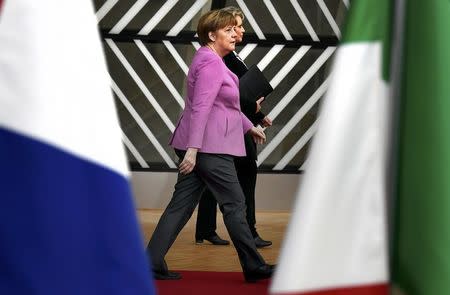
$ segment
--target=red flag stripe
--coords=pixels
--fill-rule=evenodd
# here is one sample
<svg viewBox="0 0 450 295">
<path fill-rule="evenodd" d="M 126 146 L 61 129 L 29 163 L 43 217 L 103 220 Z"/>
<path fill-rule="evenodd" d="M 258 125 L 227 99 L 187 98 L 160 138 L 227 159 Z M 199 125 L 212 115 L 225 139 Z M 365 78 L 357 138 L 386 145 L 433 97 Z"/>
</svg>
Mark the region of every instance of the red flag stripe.
<svg viewBox="0 0 450 295">
<path fill-rule="evenodd" d="M 0 11 L 1 13 L 2 5 L 3 0 L 0 0 Z"/>
<path fill-rule="evenodd" d="M 317 291 L 305 292 L 292 292 L 274 293 L 280 295 L 389 295 L 389 284 L 377 284 L 375 285 L 369 285 L 350 287 L 331 289 Z"/>
</svg>

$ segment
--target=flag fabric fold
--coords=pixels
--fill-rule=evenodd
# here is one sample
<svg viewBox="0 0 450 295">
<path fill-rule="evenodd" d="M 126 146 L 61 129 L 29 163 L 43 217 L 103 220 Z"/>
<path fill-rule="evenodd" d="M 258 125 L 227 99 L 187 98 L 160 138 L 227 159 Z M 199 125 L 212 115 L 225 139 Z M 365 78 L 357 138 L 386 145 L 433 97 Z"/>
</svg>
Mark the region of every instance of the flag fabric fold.
<svg viewBox="0 0 450 295">
<path fill-rule="evenodd" d="M 388 266 L 385 209 L 386 188 L 385 181 L 387 150 L 389 111 L 388 97 L 389 83 L 387 71 L 389 59 L 390 13 L 389 0 L 377 1 L 354 1 L 349 12 L 343 40 L 336 52 L 329 87 L 321 106 L 318 129 L 313 141 L 308 160 L 308 168 L 300 185 L 297 199 L 282 250 L 277 270 L 271 286 L 271 294 L 377 294 L 388 294 Z"/>
<path fill-rule="evenodd" d="M 0 2 L 0 161 L 2 165 L 0 172 L 1 193 L 0 222 L 0 294 L 154 294 L 154 289 L 130 190 L 125 155 L 121 141 L 121 135 L 92 4 L 90 0 L 45 0 L 41 1 L 21 0 Z"/>
</svg>

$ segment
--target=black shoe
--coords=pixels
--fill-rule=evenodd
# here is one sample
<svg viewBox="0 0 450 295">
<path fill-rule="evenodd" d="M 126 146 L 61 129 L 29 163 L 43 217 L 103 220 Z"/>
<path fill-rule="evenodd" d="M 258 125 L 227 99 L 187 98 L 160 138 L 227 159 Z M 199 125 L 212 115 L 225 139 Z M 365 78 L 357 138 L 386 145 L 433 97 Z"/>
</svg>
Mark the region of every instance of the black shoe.
<svg viewBox="0 0 450 295">
<path fill-rule="evenodd" d="M 172 272 L 168 270 L 161 271 L 159 270 L 153 270 L 154 279 L 159 280 L 178 280 L 182 278 L 181 274 L 176 272 Z"/>
<path fill-rule="evenodd" d="M 206 238 L 196 238 L 196 243 L 198 244 L 203 243 L 203 240 L 207 240 L 208 241 L 214 245 L 229 245 L 230 243 L 229 241 L 222 239 L 216 234 L 215 234 L 211 236 Z"/>
<path fill-rule="evenodd" d="M 255 244 L 257 248 L 261 248 L 265 247 L 270 246 L 273 244 L 271 243 L 273 242 L 264 240 L 259 236 L 257 236 L 253 239 L 255 240 Z"/>
<path fill-rule="evenodd" d="M 256 282 L 260 280 L 267 279 L 271 277 L 275 270 L 275 265 L 264 264 L 262 265 L 256 269 L 251 271 L 247 271 L 243 273 L 244 275 L 245 281 L 251 283 Z"/>
</svg>

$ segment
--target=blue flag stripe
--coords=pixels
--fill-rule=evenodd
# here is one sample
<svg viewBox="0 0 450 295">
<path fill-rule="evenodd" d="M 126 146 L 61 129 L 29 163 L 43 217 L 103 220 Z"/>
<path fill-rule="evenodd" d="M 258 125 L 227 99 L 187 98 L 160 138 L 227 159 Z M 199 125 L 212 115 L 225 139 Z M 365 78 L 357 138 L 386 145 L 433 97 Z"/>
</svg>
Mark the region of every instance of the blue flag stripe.
<svg viewBox="0 0 450 295">
<path fill-rule="evenodd" d="M 0 162 L 2 166 L 0 173 L 1 184 L 0 229 L 0 294 L 63 294 L 67 295 L 112 294 L 155 294 L 148 265 L 127 179 L 113 171 L 78 158 L 53 147 L 4 129 L 0 128 Z"/>
</svg>

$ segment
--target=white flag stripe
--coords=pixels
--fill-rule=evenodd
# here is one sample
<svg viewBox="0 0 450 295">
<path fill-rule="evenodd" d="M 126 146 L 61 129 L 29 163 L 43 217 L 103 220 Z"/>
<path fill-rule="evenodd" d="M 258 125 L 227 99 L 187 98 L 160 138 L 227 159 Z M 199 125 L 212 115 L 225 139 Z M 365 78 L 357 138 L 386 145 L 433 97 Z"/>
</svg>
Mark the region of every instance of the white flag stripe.
<svg viewBox="0 0 450 295">
<path fill-rule="evenodd" d="M 248 43 L 250 44 L 245 45 L 243 49 L 238 53 L 239 57 L 243 60 L 245 60 L 248 56 L 257 46 L 257 44 L 252 43 Z"/>
<path fill-rule="evenodd" d="M 333 31 L 340 40 L 341 37 L 341 33 L 339 27 L 330 12 L 323 0 L 316 0 L 329 23 Z"/>
<path fill-rule="evenodd" d="M 285 25 L 282 20 L 277 11 L 273 5 L 270 0 L 263 0 L 263 1 L 267 7 L 270 13 L 274 19 L 281 31 L 286 40 L 290 40 L 289 41 L 293 40 L 293 39 Z"/>
<path fill-rule="evenodd" d="M 236 0 L 244 15 L 248 22 L 252 27 L 254 29 L 255 33 L 259 39 L 264 40 L 266 39 L 262 31 L 258 25 L 256 21 L 250 11 L 247 7 L 243 0 Z"/>
<path fill-rule="evenodd" d="M 386 284 L 388 280 L 387 245 L 385 238 L 385 185 L 388 112 L 388 87 L 382 79 L 382 49 L 381 42 L 360 42 L 341 45 L 335 57 L 329 88 L 321 105 L 319 126 L 312 143 L 308 158 L 308 167 L 299 190 L 299 194 L 282 248 L 279 263 L 271 287 L 271 293 L 305 292 L 375 284 Z"/>
<path fill-rule="evenodd" d="M 156 26 L 167 14 L 176 4 L 179 0 L 169 0 L 164 3 L 164 4 L 158 11 L 144 26 L 138 33 L 138 35 L 148 35 Z"/>
<path fill-rule="evenodd" d="M 272 79 L 270 82 L 271 86 L 275 89 L 278 85 L 288 74 L 293 68 L 308 51 L 311 47 L 312 46 L 301 46 L 289 60 L 281 69 Z"/>
<path fill-rule="evenodd" d="M 126 163 L 124 147 L 120 144 L 121 132 L 110 87 L 103 49 L 97 31 L 97 20 L 92 3 L 80 5 L 79 1 L 66 1 L 60 5 L 55 5 L 55 1 L 4 1 L 0 21 L 0 126 L 55 147 L 79 158 L 106 168 L 126 177 L 129 173 Z M 68 13 L 71 20 L 83 20 L 79 22 L 66 21 Z M 76 32 L 75 36 L 66 32 Z"/>
<path fill-rule="evenodd" d="M 110 39 L 106 39 L 107 44 L 108 44 L 122 64 L 138 86 L 148 100 L 162 119 L 171 132 L 173 132 L 175 128 L 174 124 L 171 121 L 159 104 L 150 92 L 138 75 L 134 70 L 120 50 L 114 42 Z"/>
<path fill-rule="evenodd" d="M 185 74 L 186 76 L 188 73 L 188 69 L 189 69 L 186 63 L 185 63 L 183 59 L 176 50 L 172 43 L 168 41 L 162 41 L 163 43 L 169 51 L 176 61 Z"/>
<path fill-rule="evenodd" d="M 134 157 L 138 162 L 142 168 L 149 168 L 149 166 L 135 147 L 132 143 L 128 138 L 124 132 L 122 132 L 122 139 L 125 145 L 132 154 Z"/>
<path fill-rule="evenodd" d="M 162 157 L 170 168 L 176 168 L 175 164 L 170 157 L 166 152 L 149 128 L 142 119 L 131 104 L 123 93 L 111 77 L 111 86 L 113 90 L 122 103 L 134 119 L 138 125 Z"/>
<path fill-rule="evenodd" d="M 314 93 L 306 102 L 296 113 L 283 127 L 275 136 L 265 147 L 258 156 L 258 167 L 268 157 L 292 130 L 302 119 L 318 101 L 322 97 L 326 90 L 328 86 L 328 79 L 326 79 L 321 85 Z"/>
<path fill-rule="evenodd" d="M 303 11 L 297 0 L 290 0 L 294 8 L 302 22 L 306 29 L 310 35 L 312 39 L 312 40 L 317 42 L 320 41 L 315 31 L 304 12 Z"/>
<path fill-rule="evenodd" d="M 178 92 L 164 72 L 151 54 L 141 40 L 134 40 L 138 47 L 146 58 L 150 64 L 154 69 L 158 75 L 170 92 L 181 107 L 182 108 L 184 108 L 184 101 L 182 97 Z"/>
<path fill-rule="evenodd" d="M 273 121 L 289 103 L 306 84 L 335 51 L 335 47 L 328 47 L 311 66 L 288 92 L 277 104 L 268 115 Z"/>
<path fill-rule="evenodd" d="M 99 22 L 103 19 L 106 14 L 110 11 L 119 0 L 107 0 L 97 12 L 96 15 L 98 23 Z"/>
<path fill-rule="evenodd" d="M 134 4 L 123 16 L 117 23 L 110 31 L 109 33 L 112 34 L 117 34 L 121 32 L 129 23 L 139 12 L 145 5 L 149 0 L 139 0 L 134 3 Z"/>
<path fill-rule="evenodd" d="M 167 36 L 177 36 L 183 29 L 202 8 L 208 1 L 209 0 L 197 0 L 172 28 L 167 34 Z"/>
<path fill-rule="evenodd" d="M 286 45 L 282 45 L 276 44 L 278 45 L 274 45 L 269 51 L 260 61 L 257 65 L 260 70 L 263 71 L 267 66 L 278 54 L 284 47 Z"/>
<path fill-rule="evenodd" d="M 315 121 L 310 127 L 301 137 L 296 143 L 283 157 L 274 167 L 273 170 L 281 170 L 285 168 L 285 167 L 295 156 L 304 146 L 312 137 L 316 131 L 317 127 L 317 121 Z"/>
<path fill-rule="evenodd" d="M 195 41 L 191 42 L 191 43 L 194 47 L 197 51 L 201 46 L 200 43 L 199 43 Z"/>
</svg>

